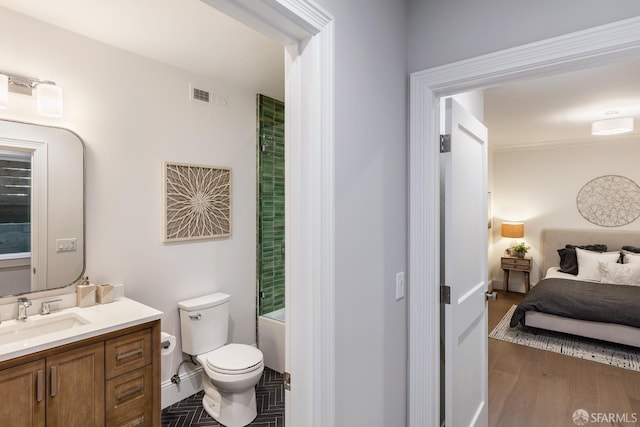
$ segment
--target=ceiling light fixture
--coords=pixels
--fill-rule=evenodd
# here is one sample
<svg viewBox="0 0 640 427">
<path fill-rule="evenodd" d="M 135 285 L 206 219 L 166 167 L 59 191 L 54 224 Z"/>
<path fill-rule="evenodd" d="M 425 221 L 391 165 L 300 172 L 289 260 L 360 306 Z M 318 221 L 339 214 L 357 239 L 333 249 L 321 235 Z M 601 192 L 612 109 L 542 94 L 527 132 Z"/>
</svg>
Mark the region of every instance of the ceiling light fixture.
<svg viewBox="0 0 640 427">
<path fill-rule="evenodd" d="M 62 89 L 51 81 L 44 81 L 28 77 L 2 72 L 0 70 L 0 108 L 6 108 L 8 104 L 8 93 L 14 93 L 22 95 L 31 96 L 36 95 L 37 103 L 38 114 L 49 117 L 62 117 L 63 105 Z"/>
<path fill-rule="evenodd" d="M 622 118 L 613 118 L 596 121 L 592 122 L 592 135 L 611 135 L 625 133 L 630 132 L 634 130 L 634 121 L 633 117 L 624 117 Z"/>
</svg>

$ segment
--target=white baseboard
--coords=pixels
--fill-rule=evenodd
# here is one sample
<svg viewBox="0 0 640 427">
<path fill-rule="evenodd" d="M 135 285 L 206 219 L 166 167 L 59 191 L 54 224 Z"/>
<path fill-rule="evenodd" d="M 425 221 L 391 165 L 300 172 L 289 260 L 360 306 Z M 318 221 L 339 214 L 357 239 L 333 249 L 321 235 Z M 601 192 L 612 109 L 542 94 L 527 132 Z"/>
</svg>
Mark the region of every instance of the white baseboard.
<svg viewBox="0 0 640 427">
<path fill-rule="evenodd" d="M 203 389 L 202 382 L 202 369 L 199 365 L 196 369 L 182 374 L 180 376 L 181 381 L 179 385 L 173 384 L 169 379 L 161 383 L 161 405 L 162 409 L 167 407 L 196 393 Z"/>
</svg>

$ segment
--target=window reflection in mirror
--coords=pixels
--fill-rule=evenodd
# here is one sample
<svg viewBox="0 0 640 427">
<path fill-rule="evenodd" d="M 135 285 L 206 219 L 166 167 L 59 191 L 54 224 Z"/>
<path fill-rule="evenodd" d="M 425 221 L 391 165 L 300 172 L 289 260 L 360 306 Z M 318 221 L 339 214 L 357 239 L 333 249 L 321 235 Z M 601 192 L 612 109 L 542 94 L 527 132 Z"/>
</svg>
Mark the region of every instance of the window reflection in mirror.
<svg viewBox="0 0 640 427">
<path fill-rule="evenodd" d="M 0 237 L 0 253 L 1 259 L 18 258 L 30 256 L 31 232 L 30 224 L 31 200 L 31 157 L 29 153 L 0 151 Z"/>
</svg>

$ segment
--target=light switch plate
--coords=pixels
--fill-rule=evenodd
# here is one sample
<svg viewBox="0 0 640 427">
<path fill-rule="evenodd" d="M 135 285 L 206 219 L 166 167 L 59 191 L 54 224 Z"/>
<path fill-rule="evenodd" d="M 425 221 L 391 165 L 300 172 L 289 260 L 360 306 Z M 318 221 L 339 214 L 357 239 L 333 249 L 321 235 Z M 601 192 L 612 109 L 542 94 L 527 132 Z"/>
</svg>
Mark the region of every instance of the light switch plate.
<svg viewBox="0 0 640 427">
<path fill-rule="evenodd" d="M 75 238 L 68 238 L 64 239 L 57 239 L 56 242 L 56 252 L 76 251 L 77 247 L 77 239 Z"/>
</svg>

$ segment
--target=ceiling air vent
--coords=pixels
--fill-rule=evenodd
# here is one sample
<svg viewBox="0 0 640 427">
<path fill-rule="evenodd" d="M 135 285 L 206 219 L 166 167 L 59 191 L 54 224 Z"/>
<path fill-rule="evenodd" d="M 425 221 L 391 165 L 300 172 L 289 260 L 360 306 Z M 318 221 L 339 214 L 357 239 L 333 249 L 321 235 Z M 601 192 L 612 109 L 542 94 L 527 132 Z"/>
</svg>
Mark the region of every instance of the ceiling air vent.
<svg viewBox="0 0 640 427">
<path fill-rule="evenodd" d="M 192 96 L 193 100 L 201 101 L 204 102 L 209 103 L 210 101 L 210 94 L 208 91 L 192 87 Z"/>
</svg>

